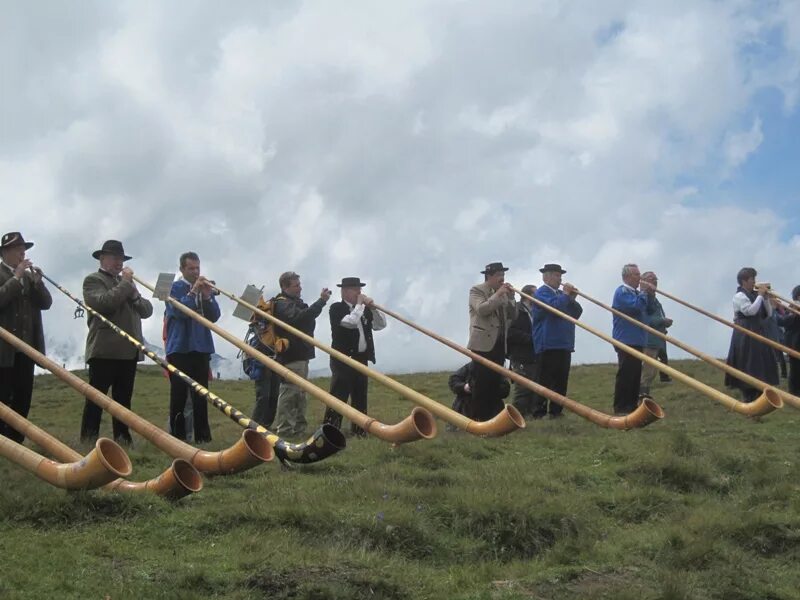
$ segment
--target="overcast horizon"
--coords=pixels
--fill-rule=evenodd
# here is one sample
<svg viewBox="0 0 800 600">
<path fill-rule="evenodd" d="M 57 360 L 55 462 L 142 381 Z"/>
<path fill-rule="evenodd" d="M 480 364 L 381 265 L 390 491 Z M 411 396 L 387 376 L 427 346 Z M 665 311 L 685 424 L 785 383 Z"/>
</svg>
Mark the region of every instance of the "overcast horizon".
<svg viewBox="0 0 800 600">
<path fill-rule="evenodd" d="M 785 297 L 800 280 L 800 168 L 800 1 L 567 2 L 319 2 L 16 2 L 0 0 L 0 62 L 4 93 L 0 99 L 0 197 L 3 203 L 2 232 L 19 231 L 36 245 L 27 256 L 55 280 L 79 295 L 83 278 L 98 267 L 90 255 L 107 239 L 121 239 L 136 274 L 152 283 L 161 271 L 176 271 L 178 255 L 190 249 L 200 254 L 203 273 L 234 293 L 253 283 L 273 296 L 281 271 L 299 272 L 305 300 L 310 303 L 346 276 L 360 276 L 376 301 L 463 345 L 468 335 L 467 295 L 487 263 L 500 260 L 510 267 L 506 279 L 517 286 L 542 283 L 538 269 L 547 261 L 564 265 L 567 281 L 608 304 L 628 261 L 657 272 L 663 289 L 729 319 L 737 269 L 751 265 Z M 379 370 L 396 373 L 455 369 L 466 357 L 389 319 L 389 328 L 375 335 Z M 51 286 L 55 304 L 44 316 L 49 357 L 80 367 L 87 325 L 72 318 L 75 305 Z M 731 330 L 662 298 L 675 337 L 715 356 L 726 355 Z M 612 346 L 579 329 L 574 364 L 616 361 Z M 585 301 L 582 322 L 611 334 L 611 315 Z M 143 323 L 146 340 L 161 347 L 162 304 L 154 299 L 155 315 Z M 246 325 L 232 316 L 233 302 L 221 297 L 222 326 L 243 337 Z M 327 309 L 317 322 L 317 338 L 331 340 Z M 217 352 L 232 360 L 238 350 L 215 336 Z M 318 351 L 311 371 L 326 369 L 328 357 Z M 687 356 L 670 347 L 673 359 Z"/>
</svg>

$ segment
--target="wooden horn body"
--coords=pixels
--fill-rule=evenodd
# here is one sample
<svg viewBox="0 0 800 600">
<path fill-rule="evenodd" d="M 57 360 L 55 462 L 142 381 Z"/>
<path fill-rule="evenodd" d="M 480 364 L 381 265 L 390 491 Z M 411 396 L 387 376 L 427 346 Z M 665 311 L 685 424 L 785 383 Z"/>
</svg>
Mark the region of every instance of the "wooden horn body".
<svg viewBox="0 0 800 600">
<path fill-rule="evenodd" d="M 120 478 L 107 484 L 103 489 L 125 492 L 149 491 L 170 500 L 176 500 L 202 489 L 202 477 L 195 467 L 183 459 L 175 459 L 170 467 L 158 477 L 144 482 L 133 482 Z M 4 404 L 0 402 L 0 419 L 43 449 L 49 454 L 62 462 L 76 462 L 81 460 L 80 454 L 59 440 L 20 415 Z"/>
<path fill-rule="evenodd" d="M 209 474 L 226 474 L 239 472 L 253 467 L 272 459 L 274 455 L 272 447 L 266 439 L 252 430 L 244 431 L 241 439 L 232 446 L 222 451 L 214 452 L 199 450 L 172 436 L 116 402 L 75 375 L 19 339 L 0 326 L 0 338 L 28 356 L 38 365 L 48 370 L 88 399 L 173 458 L 181 458 L 189 462 L 201 472 Z"/>
<path fill-rule="evenodd" d="M 293 444 L 282 439 L 242 413 L 170 363 L 147 348 L 144 344 L 83 302 L 53 280 L 42 273 L 43 277 L 82 308 L 93 315 L 134 346 L 141 352 L 161 367 L 181 378 L 194 391 L 243 428 L 253 430 L 265 437 L 272 446 L 276 455 L 282 463 L 287 461 L 304 464 L 317 462 L 335 454 L 346 447 L 346 441 L 342 433 L 332 425 L 324 424 L 305 442 Z M 184 475 L 188 477 L 188 473 L 183 469 Z"/>
<path fill-rule="evenodd" d="M 561 405 L 572 412 L 602 427 L 625 430 L 644 426 L 656 420 L 663 418 L 664 412 L 655 402 L 648 400 L 639 405 L 633 412 L 625 416 L 614 416 L 603 413 L 579 403 L 538 384 L 491 361 L 480 355 L 409 320 L 381 306 L 374 305 L 380 310 L 396 319 L 425 334 L 521 385 Z M 524 426 L 524 421 L 518 411 L 512 405 L 506 405 L 505 410 L 491 420 L 484 423 L 472 421 L 467 427 L 480 435 L 480 431 L 483 426 L 505 428 L 509 430 Z"/>
<path fill-rule="evenodd" d="M 519 428 L 525 427 L 524 419 L 513 406 L 490 421 L 478 422 L 471 420 L 448 407 L 385 375 L 362 364 L 343 353 L 327 345 L 228 292 L 214 286 L 217 291 L 303 340 L 311 344 L 355 370 L 379 382 L 414 403 L 426 409 L 444 421 L 478 436 L 493 437 L 504 435 Z"/>
<path fill-rule="evenodd" d="M 781 406 L 774 401 L 776 395 L 800 409 L 800 399 L 761 381 L 756 378 L 729 365 L 645 324 L 614 308 L 605 304 L 582 292 L 576 290 L 579 295 L 589 301 L 642 328 L 650 334 L 654 335 L 715 366 L 757 389 L 761 389 L 764 393 L 753 402 L 749 403 L 741 402 L 727 395 L 723 395 L 727 400 L 722 401 L 718 396 L 711 397 L 712 400 L 720 401 L 727 407 L 734 411 L 747 416 L 759 416 L 770 412 Z"/>
<path fill-rule="evenodd" d="M 666 292 L 658 288 L 657 293 L 666 297 L 680 304 L 714 320 L 741 332 L 773 348 L 784 352 L 797 359 L 800 359 L 800 352 L 772 340 L 737 324 L 727 320 L 688 302 Z"/>
<path fill-rule="evenodd" d="M 53 486 L 69 490 L 83 490 L 96 489 L 120 477 L 127 477 L 132 471 L 131 462 L 124 450 L 112 440 L 105 438 L 98 439 L 92 451 L 84 457 L 66 464 L 53 461 L 44 457 L 32 450 L 4 436 L 0 436 L 0 454 Z"/>
<path fill-rule="evenodd" d="M 794 301 L 788 299 L 782 296 L 775 292 L 770 289 L 767 293 L 772 296 L 784 303 L 785 307 L 791 312 L 797 315 L 800 315 L 800 304 Z"/>
<path fill-rule="evenodd" d="M 244 342 L 235 336 L 171 298 L 166 298 L 174 307 L 206 327 L 250 356 L 256 359 L 281 377 L 300 388 L 372 435 L 390 443 L 399 444 L 435 437 L 437 430 L 435 420 L 429 412 L 416 407 L 408 417 L 396 425 L 386 425 L 366 415 L 313 384 Z M 152 286 L 134 276 L 135 280 L 148 289 L 153 290 Z"/>
</svg>

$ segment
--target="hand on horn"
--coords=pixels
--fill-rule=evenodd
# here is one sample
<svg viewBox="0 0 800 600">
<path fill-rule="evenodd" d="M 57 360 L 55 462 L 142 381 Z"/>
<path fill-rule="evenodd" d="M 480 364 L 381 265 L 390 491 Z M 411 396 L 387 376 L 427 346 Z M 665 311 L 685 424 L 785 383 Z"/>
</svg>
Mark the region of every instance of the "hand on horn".
<svg viewBox="0 0 800 600">
<path fill-rule="evenodd" d="M 122 279 L 127 281 L 133 283 L 133 277 L 134 273 L 132 269 L 128 267 L 124 267 L 120 272 L 120 275 Z"/>
<path fill-rule="evenodd" d="M 14 276 L 20 280 L 25 275 L 26 271 L 33 266 L 30 260 L 24 258 L 14 269 Z"/>
<path fill-rule="evenodd" d="M 577 295 L 578 291 L 576 287 L 569 283 L 564 283 L 562 286 L 564 293 L 574 299 Z"/>
</svg>

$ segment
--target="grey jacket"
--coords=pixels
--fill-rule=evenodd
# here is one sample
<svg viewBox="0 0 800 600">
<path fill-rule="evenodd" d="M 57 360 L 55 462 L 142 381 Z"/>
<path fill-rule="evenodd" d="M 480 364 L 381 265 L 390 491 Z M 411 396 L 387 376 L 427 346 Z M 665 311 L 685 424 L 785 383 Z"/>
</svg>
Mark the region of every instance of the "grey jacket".
<svg viewBox="0 0 800 600">
<path fill-rule="evenodd" d="M 468 346 L 470 350 L 481 352 L 488 352 L 492 350 L 501 332 L 504 336 L 505 344 L 507 347 L 508 330 L 517 314 L 517 307 L 513 294 L 492 298 L 494 292 L 490 286 L 485 282 L 471 288 L 469 294 L 470 332 Z M 507 350 L 506 346 L 504 350 L 504 357 Z"/>
<path fill-rule="evenodd" d="M 141 319 L 150 317 L 154 311 L 151 302 L 141 296 L 134 300 L 135 287 L 133 283 L 117 278 L 101 270 L 87 276 L 83 283 L 84 302 L 126 332 L 138 340 L 143 341 Z M 88 329 L 85 354 L 85 362 L 97 358 L 128 360 L 132 359 L 143 360 L 143 355 L 129 342 L 100 320 L 89 313 L 87 320 Z"/>
<path fill-rule="evenodd" d="M 22 282 L 17 280 L 10 269 L 5 265 L 0 265 L 0 326 L 29 344 L 41 353 L 45 353 L 45 347 L 41 311 L 49 309 L 52 303 L 52 297 L 42 281 L 36 284 L 26 275 Z M 14 356 L 17 351 L 14 347 L 0 340 L 0 368 L 8 368 L 14 366 Z"/>
</svg>

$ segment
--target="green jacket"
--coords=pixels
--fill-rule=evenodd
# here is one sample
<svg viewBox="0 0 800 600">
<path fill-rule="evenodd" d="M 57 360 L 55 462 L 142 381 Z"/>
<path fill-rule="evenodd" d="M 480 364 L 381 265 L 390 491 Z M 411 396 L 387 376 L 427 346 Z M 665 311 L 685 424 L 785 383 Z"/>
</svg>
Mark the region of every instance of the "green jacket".
<svg viewBox="0 0 800 600">
<path fill-rule="evenodd" d="M 100 270 L 87 276 L 83 283 L 84 302 L 123 330 L 138 340 L 143 341 L 141 319 L 150 317 L 153 312 L 152 303 L 137 293 L 134 284 Z M 87 319 L 88 330 L 85 354 L 85 362 L 97 358 L 128 360 L 132 359 L 143 360 L 143 355 L 129 342 L 100 320 L 89 313 Z M 134 294 L 139 296 L 133 299 Z"/>
<path fill-rule="evenodd" d="M 42 281 L 35 285 L 27 274 L 21 282 L 14 278 L 13 272 L 5 265 L 0 265 L 0 326 L 32 346 L 41 353 L 45 353 L 45 344 L 41 311 L 49 309 L 52 303 L 51 295 Z M 13 367 L 15 358 L 16 348 L 0 340 L 0 368 Z"/>
</svg>

